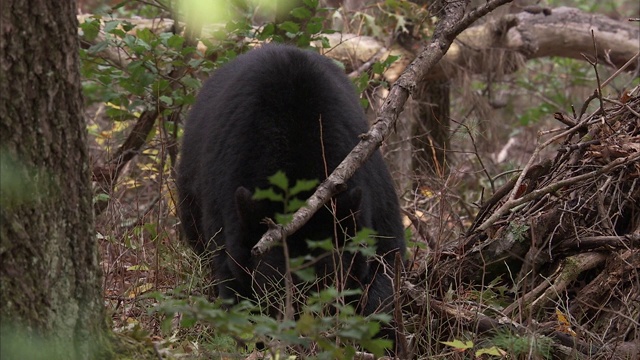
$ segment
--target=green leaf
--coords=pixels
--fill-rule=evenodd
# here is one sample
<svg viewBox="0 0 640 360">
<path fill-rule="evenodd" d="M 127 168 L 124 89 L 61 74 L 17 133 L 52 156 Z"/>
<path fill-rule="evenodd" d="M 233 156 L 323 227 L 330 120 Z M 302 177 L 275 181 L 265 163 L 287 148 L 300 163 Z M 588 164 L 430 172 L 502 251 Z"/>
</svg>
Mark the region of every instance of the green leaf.
<svg viewBox="0 0 640 360">
<path fill-rule="evenodd" d="M 309 35 L 307 34 L 301 34 L 297 40 L 296 43 L 297 46 L 301 48 L 306 48 L 310 46 L 311 39 Z"/>
<path fill-rule="evenodd" d="M 286 175 L 283 171 L 278 171 L 273 175 L 268 178 L 269 183 L 285 191 L 289 190 L 289 184 L 288 179 Z"/>
<path fill-rule="evenodd" d="M 330 238 L 323 240 L 319 241 L 315 240 L 311 240 L 307 241 L 307 244 L 310 249 L 321 249 L 326 251 L 329 252 L 334 250 L 334 246 L 333 242 L 331 238 Z"/>
<path fill-rule="evenodd" d="M 127 271 L 146 271 L 150 270 L 148 266 L 143 264 L 139 264 L 141 265 L 133 265 L 126 268 Z"/>
<path fill-rule="evenodd" d="M 197 69 L 200 67 L 204 60 L 202 59 L 190 59 L 188 63 L 189 67 L 193 69 Z"/>
<path fill-rule="evenodd" d="M 285 225 L 289 224 L 292 220 L 293 219 L 293 215 L 291 214 L 275 214 L 275 219 L 277 224 L 284 225 Z"/>
<path fill-rule="evenodd" d="M 101 41 L 91 46 L 87 51 L 90 54 L 95 54 L 100 52 L 108 48 L 109 45 L 107 41 Z"/>
<path fill-rule="evenodd" d="M 321 40 L 322 45 L 322 49 L 323 48 L 327 49 L 331 47 L 331 46 L 330 42 L 328 38 L 323 36 L 320 40 Z"/>
<path fill-rule="evenodd" d="M 167 45 L 177 50 L 181 49 L 184 42 L 185 42 L 185 38 L 179 35 L 172 35 L 167 41 Z"/>
<path fill-rule="evenodd" d="M 86 21 L 79 25 L 83 33 L 84 38 L 89 41 L 93 41 L 98 35 L 100 30 L 100 22 L 97 20 L 91 18 L 84 20 Z"/>
<path fill-rule="evenodd" d="M 282 202 L 284 201 L 284 197 L 280 194 L 275 193 L 273 189 L 269 188 L 271 189 L 256 189 L 254 193 L 252 198 L 255 200 L 268 200 L 276 202 Z"/>
<path fill-rule="evenodd" d="M 295 185 L 291 188 L 290 193 L 291 196 L 294 196 L 302 192 L 307 191 L 313 190 L 318 184 L 318 180 L 299 180 L 301 179 L 297 180 Z"/>
<path fill-rule="evenodd" d="M 294 198 L 290 199 L 288 204 L 286 204 L 285 211 L 285 212 L 290 213 L 292 213 L 296 211 L 306 205 L 306 201 L 298 198 Z"/>
<path fill-rule="evenodd" d="M 279 28 L 289 33 L 294 34 L 298 33 L 300 30 L 300 26 L 296 23 L 290 21 L 286 21 L 280 24 L 279 23 Z"/>
<path fill-rule="evenodd" d="M 199 89 L 201 86 L 201 81 L 193 77 L 184 77 L 180 80 L 182 84 L 183 84 L 189 88 L 194 89 Z"/>
<path fill-rule="evenodd" d="M 129 111 L 115 108 L 111 107 L 107 107 L 105 111 L 106 115 L 112 119 L 117 121 L 121 121 L 133 119 L 136 118 Z"/>
<path fill-rule="evenodd" d="M 492 346 L 494 347 L 486 348 L 482 348 L 476 351 L 475 354 L 476 358 L 483 358 L 483 355 L 498 356 L 504 358 L 504 356 L 508 354 L 496 346 Z"/>
<path fill-rule="evenodd" d="M 446 342 L 442 341 L 441 343 L 449 346 L 454 348 L 458 350 L 465 350 L 473 348 L 474 345 L 472 341 L 467 341 L 455 340 L 450 342 Z"/>
<path fill-rule="evenodd" d="M 322 30 L 323 24 L 322 19 L 318 17 L 314 17 L 307 23 L 306 28 L 306 32 L 309 34 L 317 34 L 321 32 Z"/>
<path fill-rule="evenodd" d="M 156 223 L 151 223 L 146 223 L 143 225 L 143 229 L 150 234 L 150 238 L 156 238 L 158 233 Z"/>
<path fill-rule="evenodd" d="M 375 230 L 368 228 L 363 228 L 357 232 L 355 236 L 352 240 L 355 243 L 361 245 L 374 245 L 375 241 L 373 241 L 374 238 L 376 234 L 377 234 Z"/>
<path fill-rule="evenodd" d="M 391 65 L 397 61 L 400 57 L 400 55 L 389 55 L 383 62 L 383 64 L 387 67 Z"/>
<path fill-rule="evenodd" d="M 181 327 L 184 328 L 189 328 L 195 325 L 197 320 L 197 318 L 185 316 L 187 317 L 182 317 L 180 324 Z"/>
<path fill-rule="evenodd" d="M 131 23 L 132 22 L 126 21 L 122 21 L 121 23 L 122 27 L 125 32 L 129 32 L 130 31 L 136 27 L 136 25 Z"/>
<path fill-rule="evenodd" d="M 349 328 L 343 329 L 338 332 L 339 336 L 348 338 L 353 339 L 361 339 L 365 335 L 361 329 L 350 327 L 352 328 Z"/>
<path fill-rule="evenodd" d="M 104 31 L 106 33 L 110 33 L 120 25 L 120 22 L 115 20 L 113 21 L 109 21 L 105 22 Z"/>
<path fill-rule="evenodd" d="M 115 29 L 111 32 L 111 33 L 115 36 L 119 38 L 123 38 L 126 34 L 127 33 L 123 30 L 119 28 Z"/>
<path fill-rule="evenodd" d="M 153 94 L 160 94 L 164 92 L 165 90 L 169 88 L 169 80 L 162 78 L 156 78 L 155 82 L 153 83 L 152 88 Z"/>
<path fill-rule="evenodd" d="M 295 275 L 305 282 L 312 282 L 316 280 L 316 276 L 315 269 L 312 267 L 307 267 L 302 269 L 295 271 Z"/>
<path fill-rule="evenodd" d="M 145 28 L 143 29 L 138 30 L 136 34 L 139 40 L 146 44 L 148 44 L 152 42 L 155 38 L 156 37 L 154 33 L 149 29 Z"/>
<path fill-rule="evenodd" d="M 392 341 L 387 339 L 375 339 L 371 340 L 364 340 L 359 342 L 364 348 L 378 357 L 383 356 L 385 349 L 391 349 L 392 345 Z"/>
<path fill-rule="evenodd" d="M 257 38 L 259 40 L 265 40 L 271 38 L 275 32 L 275 24 L 271 23 L 270 23 L 263 27 L 263 29 L 258 33 Z"/>
<path fill-rule="evenodd" d="M 303 3 L 308 7 L 312 9 L 316 9 L 317 8 L 319 4 L 318 0 L 303 0 Z"/>
<path fill-rule="evenodd" d="M 296 18 L 301 19 L 306 19 L 310 18 L 312 14 L 310 10 L 305 7 L 299 7 L 294 9 L 289 13 Z"/>
<path fill-rule="evenodd" d="M 174 101 L 176 105 L 190 105 L 194 103 L 195 103 L 195 96 L 192 94 L 184 94 L 181 96 L 174 96 Z"/>
<path fill-rule="evenodd" d="M 164 95 L 163 95 L 159 97 L 159 100 L 168 106 L 172 106 L 173 104 L 173 99 L 171 97 Z"/>
<path fill-rule="evenodd" d="M 144 72 L 145 70 L 143 66 L 144 65 L 144 61 L 140 60 L 133 60 L 135 61 L 131 61 L 126 67 L 129 72 L 134 73 L 140 72 Z"/>
<path fill-rule="evenodd" d="M 296 329 L 302 334 L 306 334 L 311 333 L 313 332 L 315 328 L 316 318 L 313 314 L 308 313 L 304 312 L 306 313 L 301 314 L 299 318 L 296 323 Z"/>
</svg>

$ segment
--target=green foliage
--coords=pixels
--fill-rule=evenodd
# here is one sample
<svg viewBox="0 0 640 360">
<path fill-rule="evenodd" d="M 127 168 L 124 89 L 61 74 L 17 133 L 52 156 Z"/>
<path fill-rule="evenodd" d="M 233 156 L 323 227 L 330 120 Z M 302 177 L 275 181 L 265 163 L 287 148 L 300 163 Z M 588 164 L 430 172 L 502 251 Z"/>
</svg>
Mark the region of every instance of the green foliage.
<svg viewBox="0 0 640 360">
<path fill-rule="evenodd" d="M 241 339 L 245 343 L 277 344 L 269 347 L 269 352 L 283 356 L 293 351 L 305 353 L 308 358 L 321 359 L 350 359 L 354 357 L 357 345 L 379 356 L 383 354 L 385 349 L 392 345 L 390 340 L 378 339 L 373 338 L 380 329 L 380 322 L 388 323 L 391 316 L 384 314 L 377 314 L 366 317 L 358 315 L 350 304 L 344 304 L 343 298 L 360 294 L 362 290 L 349 290 L 339 291 L 332 286 L 323 289 L 318 292 L 312 291 L 306 299 L 291 299 L 292 293 L 280 284 L 273 284 L 278 294 L 267 294 L 278 300 L 266 299 L 273 306 L 281 308 L 283 303 L 301 303 L 301 312 L 295 320 L 290 319 L 276 320 L 263 314 L 266 310 L 260 307 L 265 305 L 261 300 L 255 305 L 248 301 L 243 301 L 229 309 L 225 309 L 220 301 L 212 303 L 203 298 L 178 299 L 156 295 L 160 305 L 157 310 L 167 315 L 163 327 L 168 331 L 175 314 L 181 313 L 181 327 L 188 328 L 202 322 L 215 330 L 215 337 Z M 282 203 L 285 212 L 276 216 L 278 223 L 283 224 L 290 221 L 292 213 L 305 203 L 295 195 L 304 194 L 317 186 L 317 180 L 298 180 L 292 188 L 284 172 L 280 171 L 268 178 L 272 188 L 268 189 L 256 189 L 253 200 L 267 200 Z M 335 249 L 331 239 L 324 241 L 308 241 L 310 248 L 319 248 L 327 252 L 340 251 L 362 252 L 369 257 L 375 254 L 374 231 L 364 229 L 347 242 L 344 249 Z M 314 288 L 318 280 L 312 266 L 316 259 L 307 257 L 289 259 L 291 272 L 303 282 L 295 285 L 299 293 L 309 293 L 308 289 Z"/>
<path fill-rule="evenodd" d="M 495 278 L 487 285 L 480 290 L 471 290 L 470 295 L 476 301 L 487 305 L 491 308 L 501 310 L 510 304 L 512 300 L 506 293 L 511 289 L 504 285 L 504 281 L 501 276 Z"/>
<path fill-rule="evenodd" d="M 126 7 L 120 6 L 110 10 L 110 15 L 97 13 L 83 20 L 80 25 L 80 36 L 84 46 L 80 52 L 84 94 L 88 104 L 97 103 L 106 105 L 105 113 L 113 121 L 136 120 L 144 110 L 162 110 L 161 115 L 168 116 L 173 112 L 184 113 L 187 107 L 195 101 L 195 94 L 206 77 L 217 68 L 248 49 L 249 40 L 295 43 L 298 47 L 309 48 L 313 42 L 323 47 L 330 46 L 324 35 L 333 31 L 323 28 L 327 10 L 319 6 L 318 0 L 304 0 L 302 5 L 291 10 L 289 18 L 281 23 L 270 22 L 260 27 L 252 27 L 251 20 L 257 6 L 256 1 L 247 0 L 223 4 L 231 15 L 225 23 L 203 28 L 203 38 L 189 41 L 181 34 L 166 30 L 143 28 L 128 20 L 116 19 L 112 15 L 128 16 Z M 356 82 L 361 90 L 371 85 L 372 79 L 382 73 L 397 58 L 392 57 L 374 65 L 371 75 L 366 74 Z M 156 15 L 162 12 L 178 13 L 163 1 L 154 4 L 137 4 L 136 15 L 142 13 Z M 128 127 L 117 129 L 114 134 L 127 133 Z M 196 46 L 194 40 L 200 40 L 200 45 Z"/>
<path fill-rule="evenodd" d="M 566 58 L 545 58 L 530 60 L 527 64 L 528 75 L 517 77 L 516 84 L 519 91 L 526 90 L 535 98 L 540 100 L 538 106 L 527 106 L 516 114 L 521 126 L 527 126 L 538 122 L 543 119 L 552 118 L 552 114 L 559 111 L 564 112 L 583 101 L 583 96 L 576 90 L 582 87 L 591 87 L 596 81 L 594 69 L 587 62 Z"/>
<path fill-rule="evenodd" d="M 516 359 L 525 358 L 537 358 L 550 359 L 552 354 L 552 340 L 546 337 L 533 335 L 529 336 L 522 336 L 504 331 L 499 331 L 493 337 L 475 344 L 473 341 L 456 339 L 451 341 L 441 342 L 452 348 L 457 352 L 468 352 L 473 354 L 468 355 L 477 358 L 493 358 L 497 359 L 512 358 Z"/>
<path fill-rule="evenodd" d="M 430 23 L 430 19 L 431 15 L 426 8 L 415 2 L 392 0 L 386 0 L 376 4 L 378 8 L 374 15 L 365 8 L 360 11 L 356 11 L 351 15 L 353 20 L 360 21 L 358 30 L 358 34 L 380 38 L 387 36 L 390 31 L 397 33 L 412 33 L 415 23 Z"/>
<path fill-rule="evenodd" d="M 214 67 L 213 62 L 204 59 L 204 54 L 200 53 L 196 58 L 197 49 L 192 46 L 185 46 L 185 39 L 180 35 L 168 33 L 155 33 L 148 29 L 138 29 L 128 21 L 114 20 L 103 20 L 100 16 L 96 15 L 80 25 L 84 39 L 90 42 L 95 40 L 99 30 L 103 36 L 93 45 L 85 50 L 81 50 L 83 84 L 88 102 L 99 102 L 108 104 L 107 115 L 114 120 L 127 120 L 137 118 L 141 110 L 161 108 L 167 111 L 193 103 L 195 90 L 199 88 L 202 82 L 193 74 L 202 71 L 211 71 Z M 177 78 L 172 78 L 173 69 L 184 69 Z M 117 54 L 118 63 L 114 58 Z M 104 52 L 111 54 L 107 57 Z"/>
<path fill-rule="evenodd" d="M 210 353 L 252 351 L 256 341 L 265 343 L 273 358 L 300 354 L 299 358 L 352 358 L 356 345 L 379 354 L 388 341 L 373 338 L 387 314 L 366 318 L 357 315 L 352 307 L 343 304 L 345 297 L 359 295 L 358 291 L 341 291 L 331 286 L 319 292 L 309 292 L 298 318 L 280 321 L 260 315 L 260 305 L 246 302 L 227 310 L 220 302 L 211 303 L 205 297 L 192 295 L 207 293 L 207 260 L 199 258 L 178 243 L 177 221 L 172 207 L 175 194 L 170 178 L 171 164 L 166 160 L 166 133 L 175 140 L 181 136 L 181 121 L 205 77 L 258 42 L 288 42 L 307 48 L 313 45 L 329 48 L 329 42 L 323 36 L 332 32 L 322 25 L 329 22 L 327 9 L 319 8 L 318 0 L 305 0 L 302 6 L 293 9 L 285 22 L 279 24 L 268 16 L 261 18 L 265 3 L 258 0 L 213 1 L 230 7 L 223 10 L 225 17 L 205 25 L 200 39 L 186 39 L 182 23 L 172 29 L 147 29 L 132 20 L 121 20 L 135 16 L 155 20 L 171 16 L 184 21 L 188 11 L 171 7 L 179 3 L 209 2 L 156 0 L 154 2 L 124 1 L 109 9 L 106 5 L 80 23 L 81 50 L 84 97 L 91 110 L 101 104 L 109 118 L 88 124 L 91 138 L 102 156 L 113 154 L 131 131 L 134 120 L 147 110 L 162 110 L 158 122 L 112 191 L 95 195 L 95 202 L 109 200 L 113 206 L 97 219 L 105 269 L 105 301 L 112 306 L 114 326 L 119 333 L 147 343 L 152 334 L 155 342 L 172 349 L 184 349 L 184 353 L 196 358 L 218 358 Z M 475 78 L 467 90 L 490 96 L 493 90 L 517 93 L 525 99 L 523 107 L 508 103 L 511 118 L 516 117 L 522 125 L 536 125 L 556 111 L 566 111 L 584 101 L 584 85 L 591 93 L 595 82 L 594 68 L 578 60 L 560 58 L 528 60 L 526 75 L 511 75 L 502 83 L 487 84 L 485 79 Z M 429 335 L 424 341 L 442 347 L 443 334 L 452 341 L 443 344 L 462 358 L 526 358 L 528 354 L 547 356 L 549 349 L 544 340 L 504 332 L 488 341 L 427 317 L 413 318 L 405 324 L 416 340 L 420 335 Z M 429 7 L 406 1 L 386 0 L 376 4 L 377 13 L 373 16 L 370 7 L 343 21 L 359 34 L 389 38 L 391 32 L 412 31 L 413 24 L 429 27 L 440 14 L 428 13 Z M 7 202 L 33 201 L 33 188 L 47 186 L 46 175 L 2 155 L 0 200 L 4 208 Z M 283 173 L 272 178 L 272 189 L 255 191 L 257 198 L 283 203 L 281 214 L 275 220 L 284 225 L 290 221 L 291 213 L 303 206 L 306 193 L 317 185 L 315 181 L 291 184 Z M 455 301 L 464 296 L 465 304 L 486 303 L 488 313 L 499 310 L 512 301 L 513 294 L 499 277 L 483 287 L 450 286 L 444 301 Z M 389 87 L 381 75 L 396 59 L 394 56 L 375 64 L 353 80 L 361 92 L 378 86 Z M 597 0 L 549 1 L 550 6 L 571 5 L 587 11 L 612 12 L 620 8 L 617 0 L 597 1 Z M 288 260 L 292 274 L 305 283 L 317 281 L 310 256 Z M 363 229 L 341 251 L 373 254 L 373 234 Z M 485 130 L 479 125 L 469 125 L 468 113 L 475 103 L 463 97 L 452 106 L 452 115 L 466 121 L 479 140 Z M 448 212 L 438 216 L 441 226 L 429 231 L 444 245 L 450 223 L 445 221 Z M 507 235 L 521 242 L 526 225 L 512 224 Z M 309 242 L 310 248 L 335 251 L 332 239 Z M 8 351 L 24 344 L 21 339 L 2 336 L 11 346 L 2 346 L 2 359 Z M 440 279 L 429 280 L 426 296 L 435 295 L 440 289 Z M 420 251 L 416 253 L 417 264 L 424 260 L 421 256 L 437 258 L 438 251 Z M 151 289 L 166 291 L 152 299 L 140 296 Z M 149 194 L 160 197 L 157 205 L 147 209 Z M 510 127 L 512 123 L 491 118 L 491 124 Z M 185 286 L 184 293 L 170 294 L 170 289 Z M 160 305 L 150 315 L 140 309 Z M 161 326 L 166 335 L 160 342 L 156 341 Z M 37 343 L 36 348 L 49 349 L 47 342 Z M 425 40 L 430 32 L 413 32 Z M 425 247 L 424 242 L 411 243 L 412 248 Z M 21 358 L 37 358 L 29 353 L 19 353 Z M 421 348 L 418 357 L 430 357 Z M 294 296 L 284 291 L 278 297 Z M 152 351 L 150 359 L 159 356 Z M 425 269 L 430 274 L 434 268 Z"/>
<path fill-rule="evenodd" d="M 494 346 L 501 349 L 516 358 L 529 357 L 533 354 L 535 358 L 541 358 L 548 359 L 552 358 L 552 340 L 546 337 L 536 336 L 521 336 L 503 331 L 497 333 L 490 341 Z"/>
<path fill-rule="evenodd" d="M 318 184 L 318 180 L 310 180 L 298 179 L 293 187 L 290 188 L 289 181 L 285 173 L 280 170 L 275 174 L 268 178 L 269 182 L 274 187 L 266 189 L 256 189 L 253 196 L 253 200 L 266 200 L 283 203 L 284 212 L 276 214 L 276 223 L 283 225 L 288 224 L 292 219 L 293 213 L 306 204 L 305 199 L 310 195 L 309 191 L 313 190 Z M 359 252 L 366 256 L 374 256 L 376 251 L 375 242 L 375 233 L 372 229 L 364 228 L 356 233 L 356 235 L 348 240 L 342 250 L 353 253 Z M 332 241 L 329 239 L 324 241 L 309 241 L 308 244 L 311 249 L 315 249 L 319 248 L 329 252 L 335 249 Z M 296 197 L 301 194 L 304 198 Z"/>
<path fill-rule="evenodd" d="M 184 331 L 205 324 L 212 333 L 209 346 L 205 348 L 205 344 L 201 344 L 201 348 L 212 353 L 226 352 L 233 353 L 240 351 L 252 351 L 256 343 L 265 343 L 268 352 L 282 356 L 294 353 L 292 347 L 296 346 L 296 351 L 306 353 L 307 359 L 352 359 L 358 345 L 380 356 L 391 341 L 373 338 L 380 328 L 379 321 L 388 321 L 388 316 L 377 315 L 366 318 L 356 314 L 351 306 L 342 306 L 336 316 L 320 316 L 315 311 L 326 308 L 327 304 L 334 304 L 336 297 L 343 295 L 330 288 L 309 298 L 309 306 L 296 320 L 280 321 L 260 313 L 259 309 L 249 301 L 242 302 L 228 309 L 220 302 L 211 302 L 201 297 L 191 297 L 181 300 L 177 296 L 167 297 L 159 293 L 153 294 L 160 305 L 153 310 L 164 316 L 162 327 L 165 332 L 170 332 L 175 325 L 171 322 L 180 314 L 180 329 Z M 193 354 L 203 356 L 208 354 Z"/>
<path fill-rule="evenodd" d="M 264 30 L 257 39 L 263 40 L 270 38 L 277 42 L 285 42 L 292 43 L 299 47 L 306 48 L 310 46 L 313 41 L 320 40 L 324 48 L 328 46 L 328 42 L 323 38 L 322 34 L 330 33 L 331 31 L 323 29 L 324 16 L 319 16 L 326 12 L 326 10 L 318 7 L 319 3 L 318 0 L 303 0 L 303 6 L 297 7 L 291 10 L 289 20 L 284 21 L 269 28 L 265 27 L 266 33 Z"/>
<path fill-rule="evenodd" d="M 180 119 L 184 117 L 204 79 L 218 68 L 250 48 L 249 44 L 257 42 L 288 42 L 304 48 L 330 46 L 324 35 L 333 32 L 324 28 L 327 10 L 320 7 L 318 0 L 304 0 L 302 6 L 292 9 L 287 20 L 279 24 L 272 21 L 255 28 L 252 22 L 258 8 L 255 0 L 242 0 L 230 2 L 217 2 L 226 6 L 224 19 L 215 24 L 205 23 L 200 39 L 189 39 L 184 36 L 183 26 L 148 28 L 126 18 L 137 16 L 160 19 L 170 14 L 182 20 L 189 16 L 187 9 L 174 9 L 175 2 L 165 1 L 143 2 L 125 1 L 112 8 L 102 7 L 80 22 L 79 33 L 83 47 L 80 52 L 83 90 L 88 109 L 105 109 L 88 126 L 92 142 L 103 154 L 114 154 L 130 133 L 135 122 L 144 112 L 159 111 L 157 122 L 146 139 L 146 144 L 137 155 L 112 189 L 94 195 L 94 203 L 109 201 L 118 211 L 129 206 L 140 212 L 135 215 L 110 213 L 111 219 L 98 218 L 98 236 L 103 247 L 118 254 L 108 260 L 105 284 L 125 274 L 121 285 L 106 288 L 108 294 L 118 293 L 127 304 L 126 308 L 149 305 L 152 299 L 144 299 L 139 295 L 166 285 L 160 273 L 169 272 L 180 285 L 189 284 L 186 293 L 206 292 L 206 259 L 198 259 L 189 251 L 178 246 L 173 199 L 175 194 L 170 181 L 172 164 L 167 159 L 166 143 L 176 142 L 181 135 Z M 235 340 L 263 341 L 275 352 L 293 351 L 291 346 L 300 345 L 302 351 L 318 358 L 337 359 L 352 358 L 357 345 L 380 355 L 389 341 L 372 338 L 389 316 L 377 315 L 366 318 L 356 315 L 352 307 L 344 304 L 344 296 L 357 296 L 359 291 L 340 291 L 329 287 L 319 293 L 310 292 L 299 319 L 279 322 L 260 314 L 255 304 L 243 303 L 228 311 L 219 303 L 210 303 L 203 297 L 186 298 L 179 295 L 157 297 L 163 314 L 183 313 L 179 331 L 186 336 L 182 341 L 171 335 L 163 340 L 164 345 L 191 351 L 220 351 L 237 352 Z M 270 179 L 272 188 L 254 191 L 255 198 L 279 202 L 284 205 L 275 220 L 282 224 L 288 223 L 293 212 L 303 206 L 310 191 L 317 186 L 317 181 L 298 181 L 291 185 L 284 174 L 276 174 Z M 162 315 L 155 313 L 132 317 L 119 301 L 112 300 L 115 322 L 125 322 L 116 326 L 119 333 L 141 340 L 152 331 L 144 321 L 154 322 Z M 317 281 L 310 256 L 299 259 L 290 259 L 291 271 L 297 278 L 310 283 Z M 372 232 L 364 230 L 348 241 L 343 251 L 374 253 Z M 397 58 L 392 57 L 372 67 L 361 79 L 360 87 L 385 85 L 378 76 Z M 161 206 L 151 212 L 144 208 L 149 199 L 136 197 L 146 188 L 155 193 Z M 335 251 L 332 239 L 311 242 L 310 246 L 328 251 Z M 166 317 L 162 326 L 168 335 L 172 317 Z M 273 341 L 279 341 L 283 346 L 275 346 Z"/>
<path fill-rule="evenodd" d="M 289 181 L 284 172 L 278 171 L 277 173 L 268 178 L 269 182 L 274 187 L 267 189 L 256 189 L 253 196 L 253 200 L 267 200 L 275 202 L 279 202 L 283 204 L 283 213 L 276 214 L 275 219 L 278 224 L 285 225 L 289 223 L 292 219 L 292 214 L 305 204 L 305 200 L 296 196 L 304 194 L 313 189 L 318 185 L 318 180 L 298 180 L 293 188 L 289 188 Z"/>
<path fill-rule="evenodd" d="M 393 63 L 399 59 L 399 56 L 393 55 L 389 55 L 388 57 L 381 61 L 374 63 L 371 69 L 371 71 L 363 73 L 355 77 L 353 81 L 359 93 L 364 93 L 367 89 L 371 89 L 382 85 L 385 88 L 389 88 L 388 82 L 383 78 L 383 74 Z M 369 103 L 367 99 L 363 97 L 362 102 L 362 106 L 365 108 L 369 107 Z"/>
</svg>

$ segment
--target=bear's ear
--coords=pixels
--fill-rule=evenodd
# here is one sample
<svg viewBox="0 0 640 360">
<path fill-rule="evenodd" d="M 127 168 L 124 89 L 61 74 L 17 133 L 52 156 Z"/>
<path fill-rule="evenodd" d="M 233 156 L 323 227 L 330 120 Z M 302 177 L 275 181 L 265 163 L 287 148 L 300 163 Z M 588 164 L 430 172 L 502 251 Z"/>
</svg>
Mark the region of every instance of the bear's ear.
<svg viewBox="0 0 640 360">
<path fill-rule="evenodd" d="M 355 216 L 355 220 L 359 220 L 362 204 L 363 196 L 363 192 L 361 187 L 355 187 L 340 194 L 336 197 L 337 205 L 337 212 L 333 215 L 340 219 Z"/>
<path fill-rule="evenodd" d="M 253 195 L 247 188 L 241 186 L 236 189 L 235 196 L 236 204 L 236 208 L 239 218 L 243 223 L 247 223 L 253 211 L 255 211 L 256 201 L 252 199 Z"/>
</svg>

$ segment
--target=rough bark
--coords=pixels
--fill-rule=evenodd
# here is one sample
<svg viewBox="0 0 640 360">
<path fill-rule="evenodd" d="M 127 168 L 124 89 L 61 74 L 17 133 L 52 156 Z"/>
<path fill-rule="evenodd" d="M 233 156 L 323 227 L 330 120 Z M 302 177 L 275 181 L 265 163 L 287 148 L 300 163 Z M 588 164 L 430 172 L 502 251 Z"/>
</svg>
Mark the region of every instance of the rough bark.
<svg viewBox="0 0 640 360">
<path fill-rule="evenodd" d="M 413 129 L 413 134 L 411 138 L 413 151 L 412 162 L 412 169 L 417 179 L 426 174 L 442 176 L 448 172 L 447 157 L 447 152 L 449 148 L 450 124 L 450 81 L 445 79 L 428 82 L 419 83 L 413 97 L 416 103 L 415 125 Z"/>
<path fill-rule="evenodd" d="M 107 357 L 104 308 L 102 302 L 101 279 L 96 238 L 93 232 L 92 195 L 90 182 L 79 69 L 76 10 L 75 1 L 29 1 L 7 0 L 2 3 L 0 29 L 0 46 L 3 55 L 0 59 L 0 130 L 2 165 L 2 183 L 0 263 L 2 346 L 2 358 L 94 359 Z"/>
</svg>

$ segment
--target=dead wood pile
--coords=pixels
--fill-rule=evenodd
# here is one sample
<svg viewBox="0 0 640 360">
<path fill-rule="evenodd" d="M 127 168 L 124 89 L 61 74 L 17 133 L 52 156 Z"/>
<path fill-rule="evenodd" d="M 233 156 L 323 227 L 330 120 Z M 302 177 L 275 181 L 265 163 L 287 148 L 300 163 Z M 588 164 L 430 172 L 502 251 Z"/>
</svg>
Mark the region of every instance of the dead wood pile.
<svg viewBox="0 0 640 360">
<path fill-rule="evenodd" d="M 466 235 L 439 255 L 439 259 L 428 259 L 414 284 L 428 283 L 429 289 L 418 291 L 414 285 L 408 292 L 413 304 L 429 306 L 439 317 L 477 333 L 505 330 L 519 335 L 540 336 L 552 340 L 554 358 L 640 358 L 640 86 L 618 99 L 603 99 L 594 94 L 588 101 L 600 102 L 598 109 L 589 116 L 556 114 L 556 118 L 567 125 L 538 148 L 523 172 L 500 189 L 484 204 Z M 481 296 L 473 301 L 437 301 L 447 296 L 434 289 L 481 289 L 489 293 L 498 283 L 509 289 L 494 303 Z M 548 146 L 557 146 L 556 158 L 533 165 L 539 151 Z M 426 293 L 433 297 L 426 302 Z"/>
</svg>

